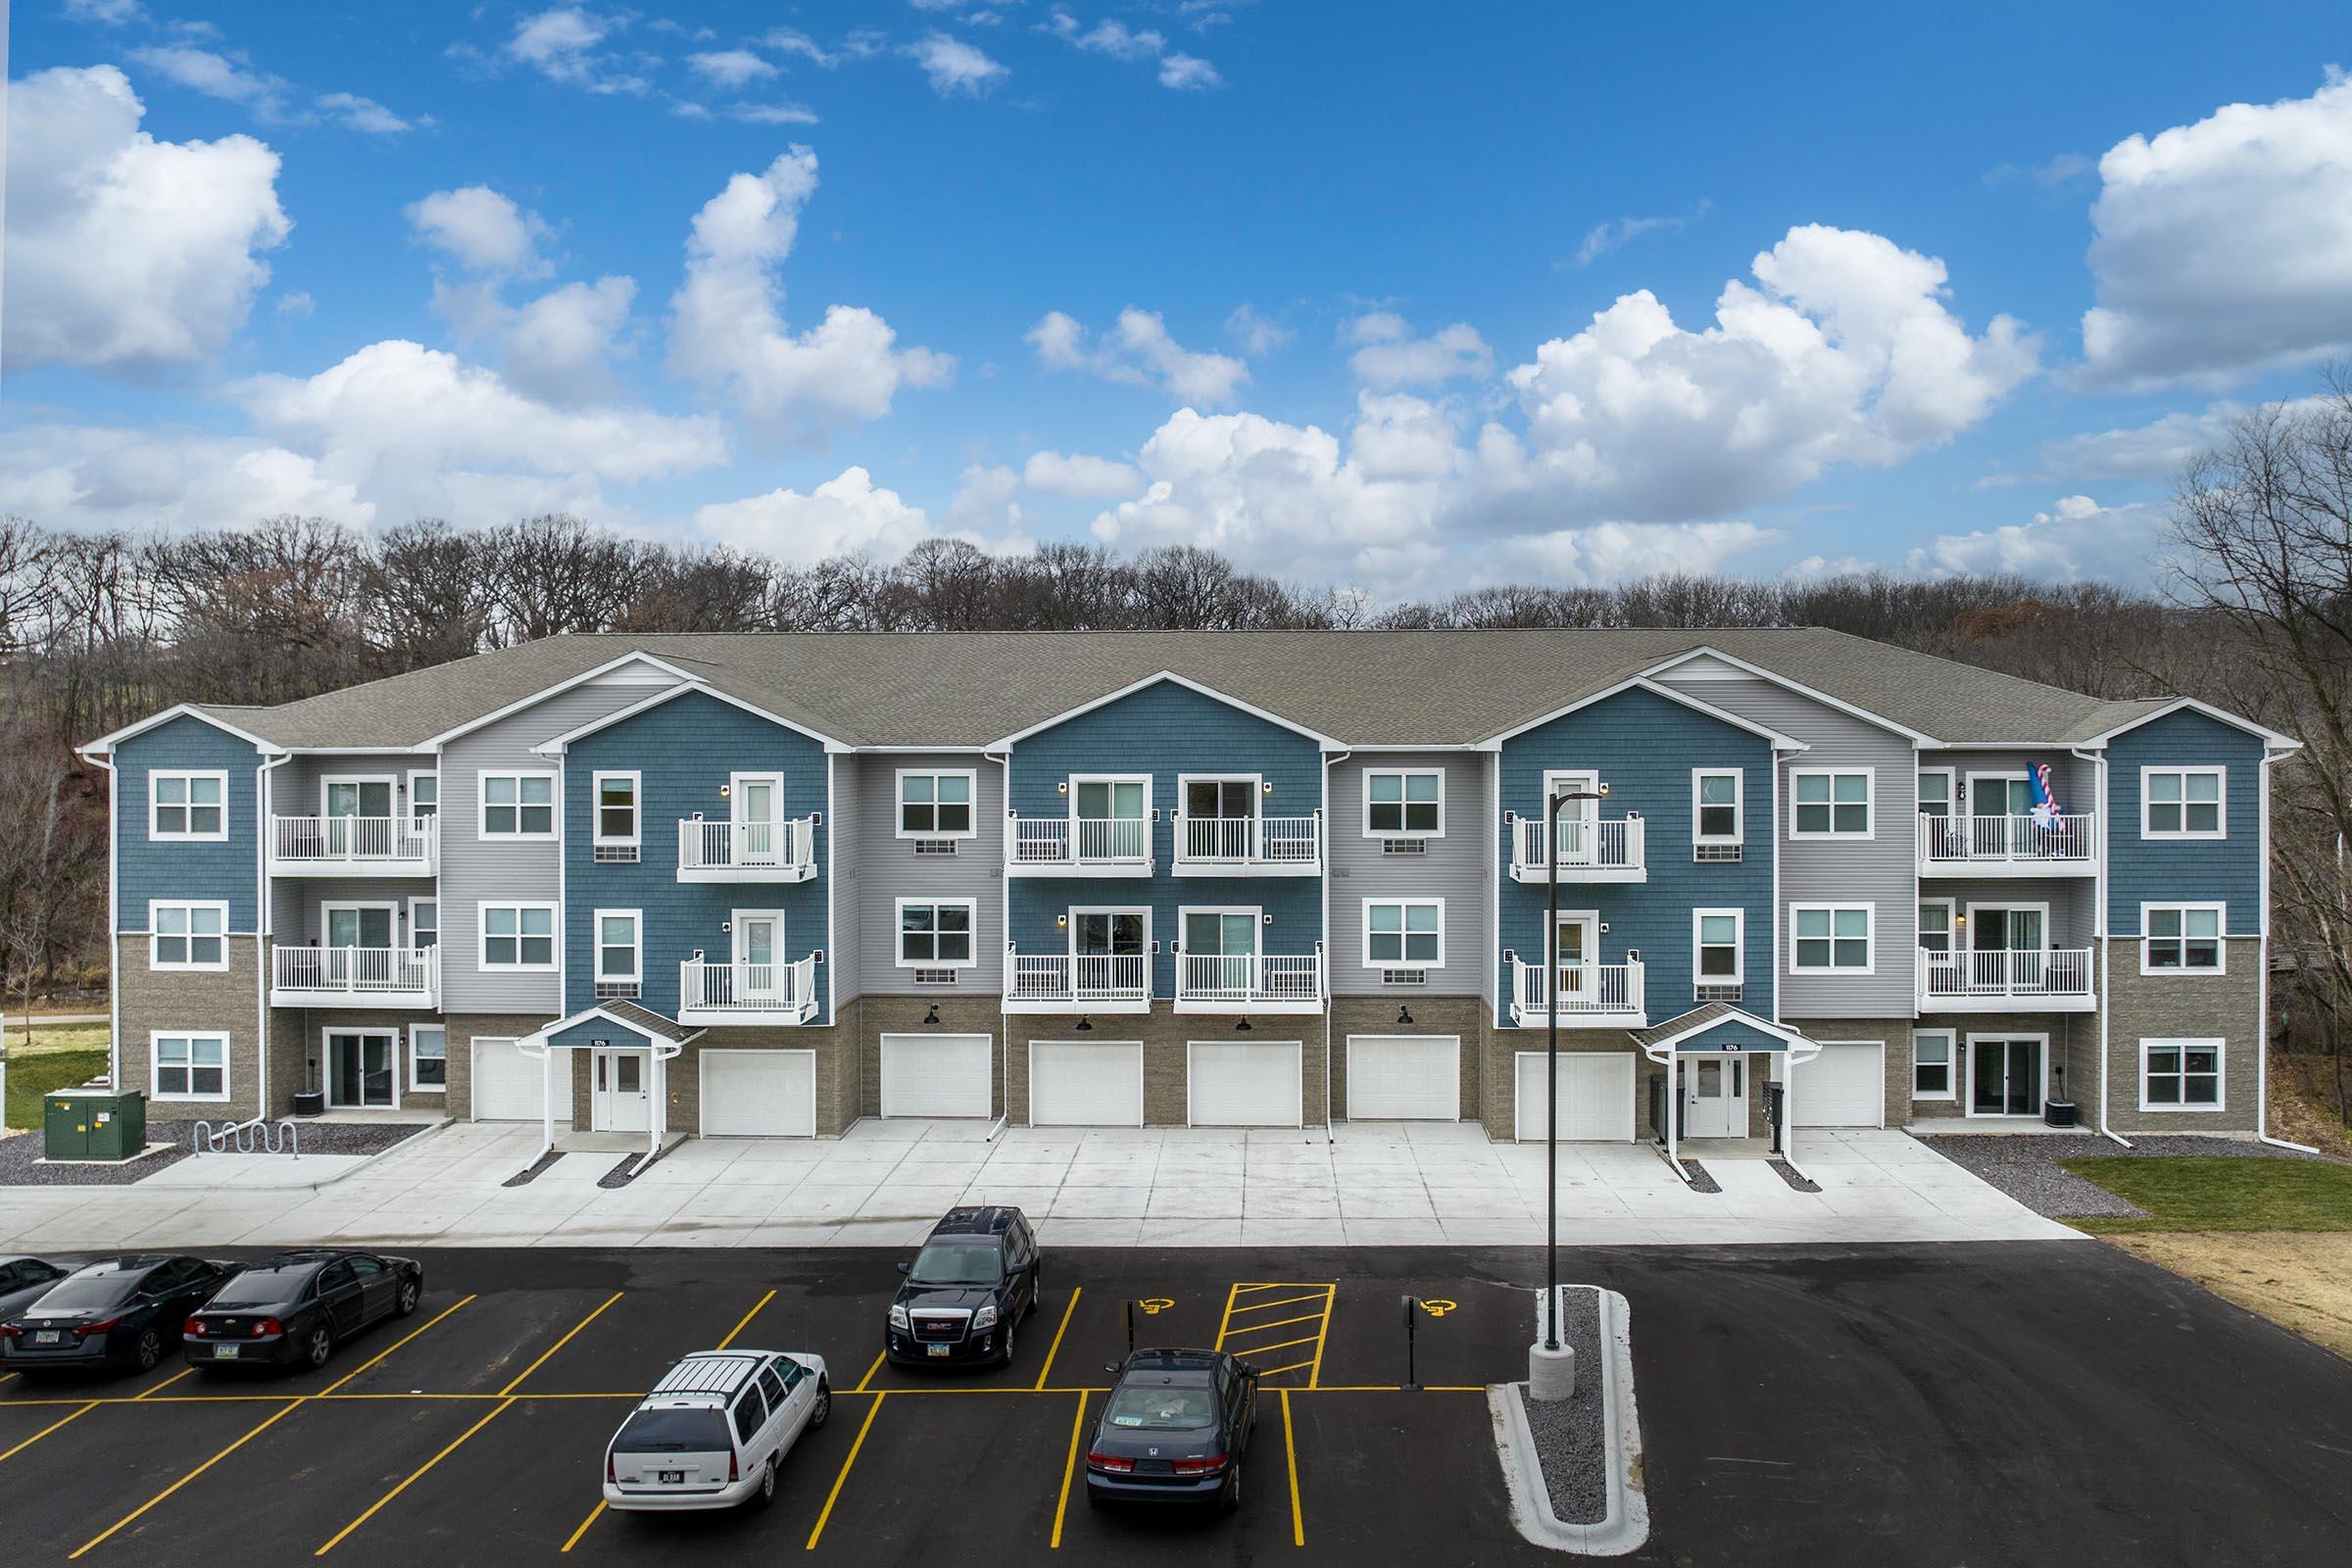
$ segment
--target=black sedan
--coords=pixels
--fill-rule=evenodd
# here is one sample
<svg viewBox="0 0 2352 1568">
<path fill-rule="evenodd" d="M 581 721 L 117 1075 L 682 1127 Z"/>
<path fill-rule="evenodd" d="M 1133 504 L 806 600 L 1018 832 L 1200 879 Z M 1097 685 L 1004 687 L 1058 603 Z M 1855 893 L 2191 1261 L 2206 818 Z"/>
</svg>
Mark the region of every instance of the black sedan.
<svg viewBox="0 0 2352 1568">
<path fill-rule="evenodd" d="M 184 1346 L 188 1363 L 211 1372 L 250 1364 L 323 1367 L 338 1344 L 374 1322 L 415 1313 L 422 1294 L 422 1266 L 414 1259 L 347 1250 L 312 1250 L 282 1253 L 238 1271 L 185 1323 Z"/>
<path fill-rule="evenodd" d="M 0 1254 L 0 1320 L 4 1320 L 30 1304 L 46 1292 L 49 1287 L 71 1271 L 65 1267 L 27 1254 Z"/>
<path fill-rule="evenodd" d="M 152 1369 L 180 1333 L 189 1314 L 202 1306 L 228 1272 L 227 1266 L 184 1254 L 139 1254 L 105 1260 L 76 1269 L 49 1287 L 34 1302 L 0 1322 L 0 1364 L 17 1373 L 99 1366 Z"/>
<path fill-rule="evenodd" d="M 1088 1499 L 1095 1507 L 1117 1501 L 1196 1501 L 1235 1510 L 1241 1501 L 1243 1457 L 1252 1431 L 1258 1370 L 1223 1351 L 1161 1348 L 1136 1350 L 1123 1362 L 1105 1367 L 1117 1377 L 1086 1456 Z"/>
</svg>

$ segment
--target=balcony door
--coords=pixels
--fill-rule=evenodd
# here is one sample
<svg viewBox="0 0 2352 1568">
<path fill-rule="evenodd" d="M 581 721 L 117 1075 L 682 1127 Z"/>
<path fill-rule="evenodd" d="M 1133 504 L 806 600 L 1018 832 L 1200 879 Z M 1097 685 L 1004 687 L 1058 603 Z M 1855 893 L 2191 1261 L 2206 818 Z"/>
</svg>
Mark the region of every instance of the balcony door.
<svg viewBox="0 0 2352 1568">
<path fill-rule="evenodd" d="M 2045 1037 L 1969 1037 L 1969 1078 L 1967 1113 L 1972 1116 L 2004 1115 L 2025 1116 L 2039 1115 L 2044 1098 L 2047 1069 L 2047 1045 Z"/>
<path fill-rule="evenodd" d="M 1073 985 L 1078 996 L 1145 990 L 1150 943 L 1150 910 L 1143 908 L 1073 909 L 1070 922 Z"/>
<path fill-rule="evenodd" d="M 1975 819 L 1971 853 L 1997 858 L 2033 846 L 2032 792 L 2024 773 L 1972 773 L 1968 780 L 1969 811 Z"/>
<path fill-rule="evenodd" d="M 329 778 L 321 781 L 324 854 L 332 858 L 359 855 L 381 856 L 390 853 L 399 835 L 358 819 L 373 819 L 373 824 L 386 824 L 393 815 L 393 781 L 387 778 Z"/>
<path fill-rule="evenodd" d="M 1226 910 L 1187 909 L 1183 916 L 1183 952 L 1188 987 L 1200 990 L 1241 991 L 1249 989 L 1257 950 L 1261 914 L 1257 908 Z"/>
<path fill-rule="evenodd" d="M 1083 859 L 1143 859 L 1148 858 L 1149 781 L 1143 778 L 1081 779 L 1072 782 L 1072 808 L 1077 827 L 1076 857 Z"/>
<path fill-rule="evenodd" d="M 398 1035 L 395 1031 L 329 1030 L 324 1036 L 324 1086 L 327 1104 L 333 1108 L 391 1108 L 397 1104 L 396 1068 Z"/>
<path fill-rule="evenodd" d="M 326 985 L 334 989 L 353 989 L 366 983 L 382 984 L 389 980 L 389 950 L 394 949 L 395 910 L 388 905 L 327 905 L 322 906 L 323 951 L 321 957 Z"/>
<path fill-rule="evenodd" d="M 1590 911 L 1561 912 L 1553 943 L 1553 971 L 1557 992 L 1556 1006 L 1591 1005 L 1597 999 L 1599 979 L 1597 971 L 1599 921 L 1596 913 Z"/>
<path fill-rule="evenodd" d="M 2048 943 L 2046 906 L 1972 905 L 1969 909 L 1972 989 L 1996 991 L 2013 988 L 2038 990 L 2045 984 Z"/>
<path fill-rule="evenodd" d="M 736 863 L 755 866 L 780 864 L 782 854 L 782 775 L 742 773 L 731 775 L 730 808 Z"/>
<path fill-rule="evenodd" d="M 733 916 L 733 997 L 740 1003 L 769 1002 L 778 999 L 786 982 L 779 959 L 782 949 L 783 916 L 777 912 L 734 911 Z"/>
<path fill-rule="evenodd" d="M 1253 851 L 1253 831 L 1260 790 L 1256 778 L 1188 778 L 1183 784 L 1186 842 L 1183 849 L 1188 858 L 1238 859 L 1250 857 Z"/>
<path fill-rule="evenodd" d="M 1558 847 L 1560 862 L 1565 865 L 1592 864 L 1598 858 L 1598 799 L 1570 800 L 1559 812 Z M 1545 775 L 1544 809 L 1548 810 L 1550 799 L 1563 794 L 1597 795 L 1598 774 L 1591 770 L 1548 771 Z"/>
</svg>

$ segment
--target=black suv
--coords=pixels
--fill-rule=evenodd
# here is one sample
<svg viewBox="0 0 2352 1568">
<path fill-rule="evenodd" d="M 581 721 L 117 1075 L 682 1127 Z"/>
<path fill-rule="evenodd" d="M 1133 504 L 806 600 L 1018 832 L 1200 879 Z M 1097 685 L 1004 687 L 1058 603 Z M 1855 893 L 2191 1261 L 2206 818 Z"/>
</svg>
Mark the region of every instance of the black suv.
<svg viewBox="0 0 2352 1568">
<path fill-rule="evenodd" d="M 186 1318 L 183 1343 L 189 1365 L 211 1371 L 254 1364 L 324 1367 L 338 1344 L 375 1322 L 416 1312 L 422 1291 L 422 1266 L 414 1259 L 320 1248 L 289 1251 L 247 1266 L 229 1278 L 202 1308 Z"/>
<path fill-rule="evenodd" d="M 187 1255 L 138 1254 L 93 1263 L 74 1271 L 0 1325 L 0 1365 L 17 1372 L 96 1365 L 151 1369 L 179 1336 L 187 1316 L 203 1305 L 228 1272 L 227 1266 Z"/>
<path fill-rule="evenodd" d="M 1017 1207 L 990 1205 L 952 1208 L 936 1225 L 912 1260 L 899 1265 L 906 1278 L 889 1309 L 885 1351 L 894 1364 L 1010 1364 L 1014 1356 L 1016 1324 L 1037 1309 L 1040 1293 L 1040 1251 L 1030 1225 Z"/>
</svg>

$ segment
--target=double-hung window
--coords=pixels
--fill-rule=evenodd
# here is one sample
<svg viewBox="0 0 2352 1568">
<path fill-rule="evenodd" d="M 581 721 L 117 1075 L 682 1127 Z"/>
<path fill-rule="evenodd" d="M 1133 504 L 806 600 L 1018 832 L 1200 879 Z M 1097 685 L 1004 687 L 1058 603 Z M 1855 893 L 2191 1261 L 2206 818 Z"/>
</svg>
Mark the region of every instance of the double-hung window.
<svg viewBox="0 0 2352 1568">
<path fill-rule="evenodd" d="M 546 904 L 514 905 L 482 905 L 480 914 L 481 967 L 487 970 L 552 970 L 555 966 L 555 906 Z"/>
<path fill-rule="evenodd" d="M 166 842 L 224 842 L 227 837 L 225 806 L 227 779 L 226 771 L 156 770 L 149 775 L 150 810 L 149 839 Z"/>
<path fill-rule="evenodd" d="M 159 902 L 150 903 L 150 968 L 156 970 L 224 971 L 229 967 L 225 948 L 226 904 L 222 902 Z"/>
<path fill-rule="evenodd" d="M 1407 899 L 1403 900 L 1366 900 L 1364 906 L 1365 965 L 1372 967 L 1442 967 L 1444 963 L 1443 928 L 1443 899 Z"/>
<path fill-rule="evenodd" d="M 2218 1039 L 2145 1039 L 2141 1041 L 2141 1109 L 2152 1111 L 2182 1110 L 2220 1110 L 2226 1107 L 2223 1063 L 2225 1041 Z"/>
<path fill-rule="evenodd" d="M 437 817 L 438 788 L 438 774 L 430 771 L 416 771 L 409 774 L 410 807 L 412 819 L 419 822 Z"/>
<path fill-rule="evenodd" d="M 2217 767 L 2158 768 L 2142 767 L 2142 838 L 2182 840 L 2219 839 L 2227 836 L 2224 812 L 2225 770 Z"/>
<path fill-rule="evenodd" d="M 630 861 L 638 859 L 641 850 L 641 775 L 635 771 L 596 771 L 592 776 L 593 820 L 592 833 L 593 858 L 598 860 Z"/>
<path fill-rule="evenodd" d="M 954 839 L 974 837 L 975 772 L 968 770 L 937 771 L 902 770 L 898 775 L 899 797 L 899 837 L 928 839 Z"/>
<path fill-rule="evenodd" d="M 599 998 L 631 998 L 639 995 L 642 987 L 642 912 L 635 909 L 598 909 L 594 911 L 595 941 L 594 990 Z"/>
<path fill-rule="evenodd" d="M 1872 770 L 1795 769 L 1791 771 L 1792 799 L 1791 836 L 1796 838 L 1872 837 L 1873 830 L 1874 774 Z"/>
<path fill-rule="evenodd" d="M 2226 952 L 2223 938 L 2224 905 L 2218 904 L 2142 905 L 2143 935 L 2140 972 L 2144 975 L 2182 973 L 2220 974 L 2226 972 Z"/>
<path fill-rule="evenodd" d="M 156 1100 L 224 1101 L 229 1098 L 227 1054 L 229 1036 L 224 1032 L 161 1031 L 151 1035 L 151 1092 Z"/>
<path fill-rule="evenodd" d="M 1443 772 L 1438 769 L 1371 769 L 1366 772 L 1366 835 L 1380 838 L 1438 837 L 1443 835 Z"/>
<path fill-rule="evenodd" d="M 481 776 L 481 835 L 487 839 L 551 839 L 555 834 L 554 774 L 542 772 L 522 773 L 486 773 Z"/>
<path fill-rule="evenodd" d="M 905 967 L 927 968 L 962 968 L 974 964 L 974 900 L 900 900 L 897 904 L 899 934 L 898 965 Z"/>
<path fill-rule="evenodd" d="M 1702 991 L 1718 988 L 1740 989 L 1743 981 L 1743 911 L 1737 908 L 1701 908 L 1693 910 L 1694 986 Z"/>
<path fill-rule="evenodd" d="M 1873 971 L 1874 906 L 1795 905 L 1790 909 L 1793 940 L 1791 973 L 1840 973 L 1867 974 Z"/>
<path fill-rule="evenodd" d="M 411 1028 L 411 1065 L 408 1088 L 411 1093 L 441 1093 L 447 1089 L 447 1031 L 443 1025 L 415 1024 Z"/>
<path fill-rule="evenodd" d="M 1742 769 L 1734 768 L 1704 768 L 1692 770 L 1692 843 L 1699 847 L 1740 846 L 1743 837 Z"/>
<path fill-rule="evenodd" d="M 1913 1035 L 1913 1099 L 1925 1101 L 1951 1100 L 1955 1098 L 1953 1079 L 1954 1036 L 1951 1031 L 1922 1031 Z"/>
<path fill-rule="evenodd" d="M 434 899 L 418 899 L 410 902 L 411 949 L 419 952 L 436 948 L 438 943 L 438 902 Z"/>
</svg>

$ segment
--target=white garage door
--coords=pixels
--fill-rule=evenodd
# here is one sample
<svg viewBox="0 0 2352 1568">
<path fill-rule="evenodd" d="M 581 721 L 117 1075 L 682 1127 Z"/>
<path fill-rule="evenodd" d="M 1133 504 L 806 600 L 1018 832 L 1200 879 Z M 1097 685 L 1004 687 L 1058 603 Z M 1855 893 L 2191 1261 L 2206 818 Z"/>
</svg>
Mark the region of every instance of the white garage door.
<svg viewBox="0 0 2352 1568">
<path fill-rule="evenodd" d="M 1033 1042 L 1030 1047 L 1029 1111 L 1031 1125 L 1078 1125 L 1142 1126 L 1144 1118 L 1144 1074 L 1142 1042 L 1095 1043 Z"/>
<path fill-rule="evenodd" d="M 701 1134 L 706 1137 L 812 1137 L 815 1133 L 815 1053 L 808 1050 L 705 1050 L 700 1054 Z"/>
<path fill-rule="evenodd" d="M 1299 1043 L 1191 1042 L 1188 1047 L 1188 1120 L 1193 1126 L 1250 1126 L 1297 1127 L 1302 1124 L 1302 1051 Z"/>
<path fill-rule="evenodd" d="M 1796 1125 L 1814 1127 L 1878 1127 L 1884 1124 L 1885 1099 L 1884 1046 L 1877 1042 L 1824 1043 L 1819 1055 L 1795 1068 L 1792 1119 Z"/>
<path fill-rule="evenodd" d="M 986 1035 L 928 1036 L 884 1034 L 880 1042 L 880 1109 L 884 1117 L 990 1117 L 993 1112 L 993 1039 Z"/>
<path fill-rule="evenodd" d="M 1559 1136 L 1562 1141 L 1631 1141 L 1635 1135 L 1635 1055 L 1631 1053 L 1562 1053 L 1559 1056 Z M 1544 1141 L 1548 1134 L 1544 1104 L 1547 1059 L 1545 1053 L 1519 1053 L 1516 1064 L 1516 1136 L 1522 1141 Z"/>
<path fill-rule="evenodd" d="M 552 1066 L 537 1057 L 525 1055 L 514 1039 L 475 1037 L 471 1043 L 471 1116 L 475 1121 L 543 1120 L 543 1091 L 551 1069 L 555 1092 L 555 1120 L 567 1123 L 572 1119 L 573 1052 L 554 1051 Z"/>
<path fill-rule="evenodd" d="M 1403 1037 L 1348 1036 L 1347 1043 L 1346 1105 L 1349 1120 L 1395 1120 L 1401 1119 L 1457 1120 L 1460 1106 L 1460 1046 L 1458 1037 Z"/>
</svg>

